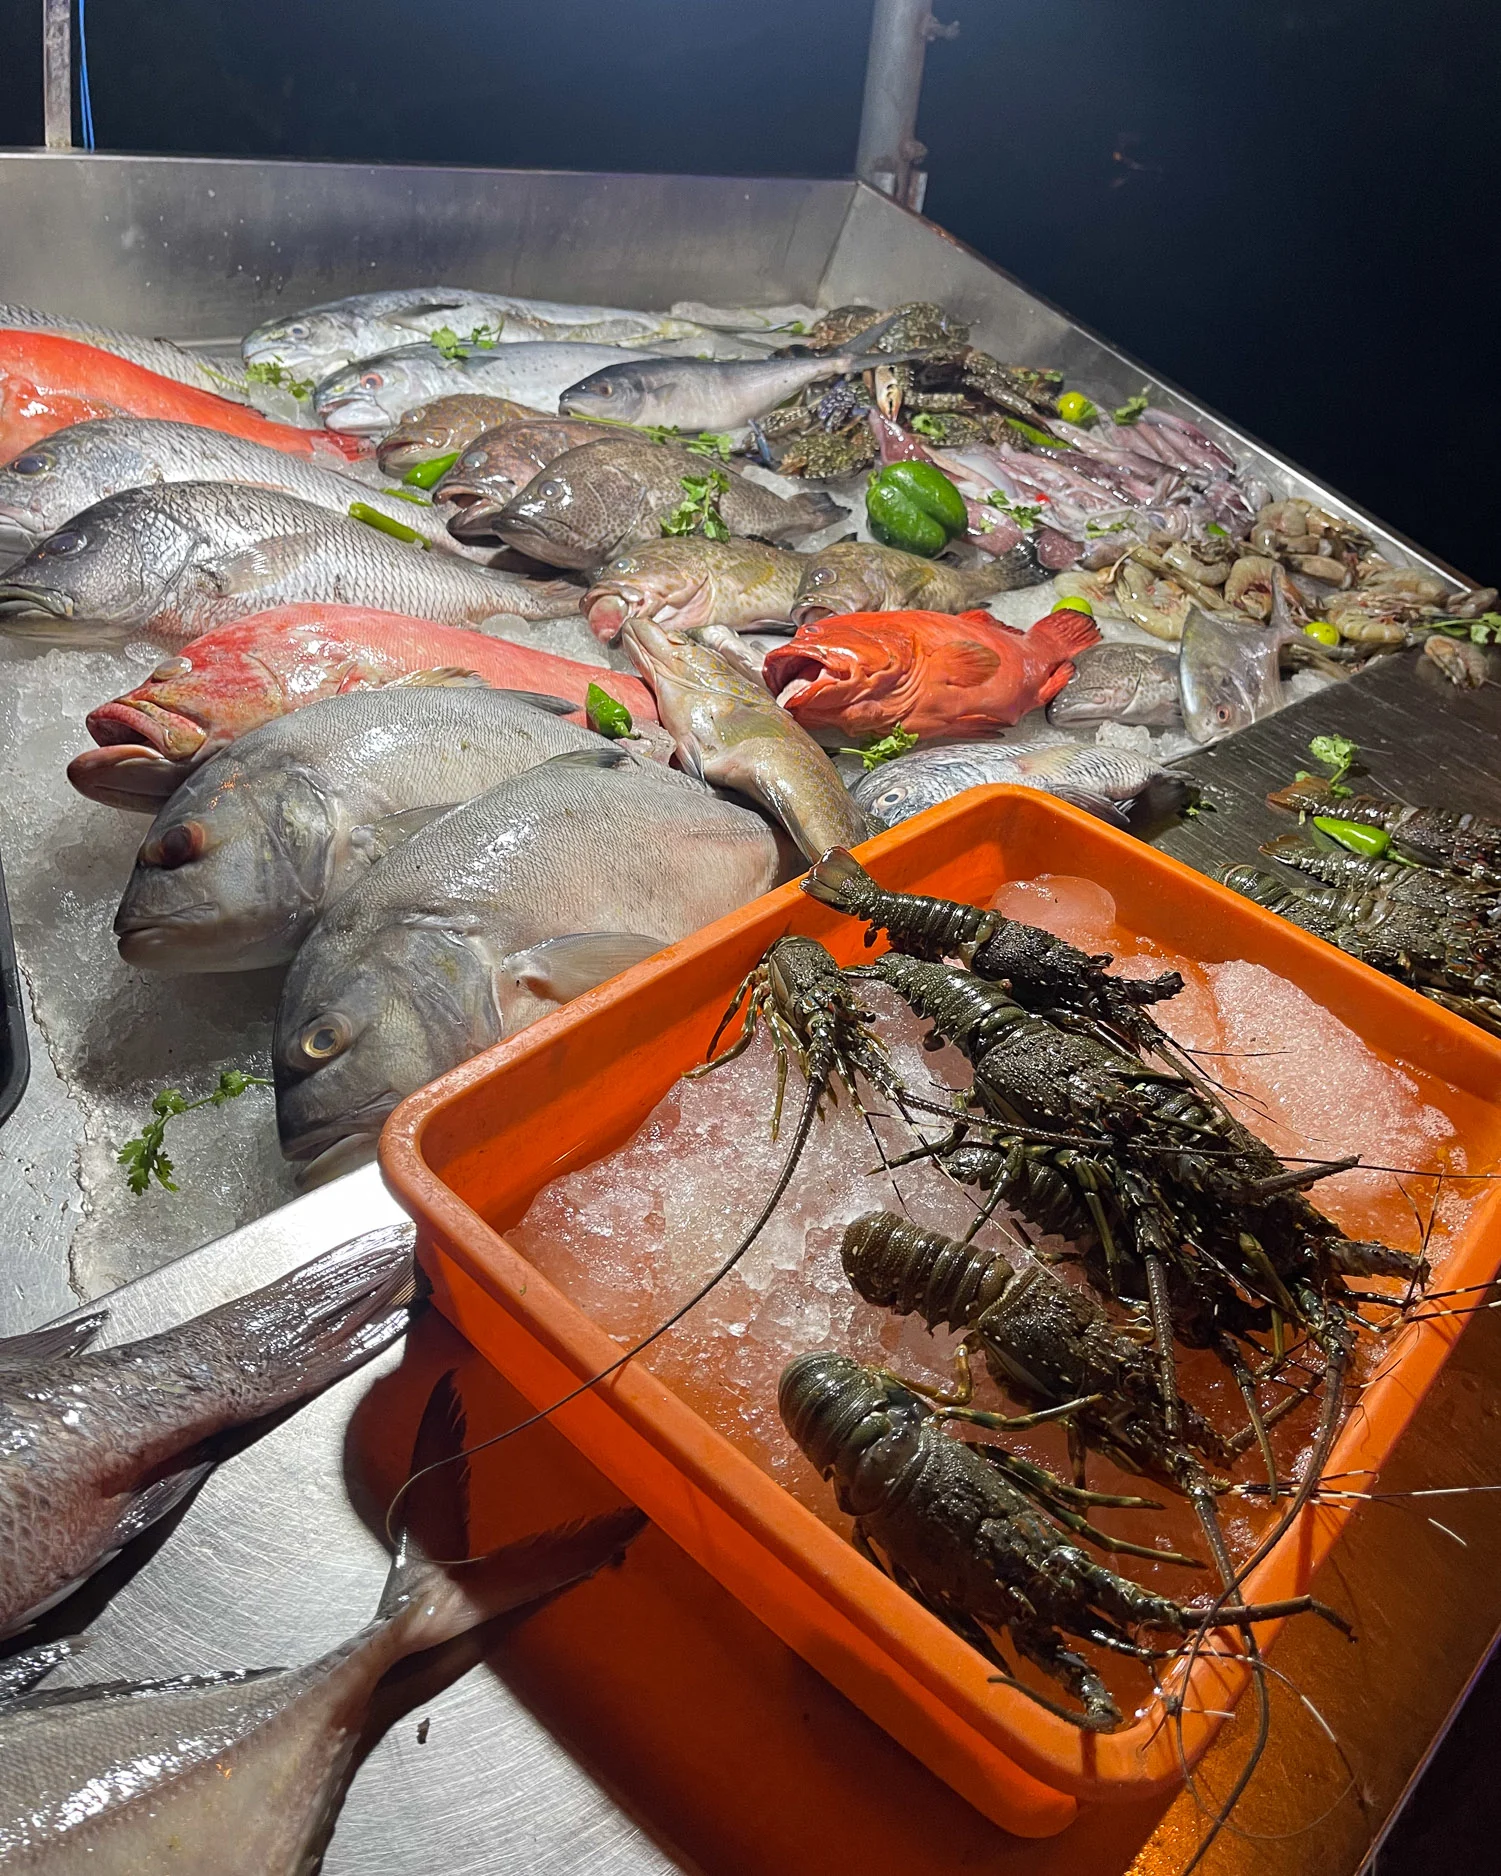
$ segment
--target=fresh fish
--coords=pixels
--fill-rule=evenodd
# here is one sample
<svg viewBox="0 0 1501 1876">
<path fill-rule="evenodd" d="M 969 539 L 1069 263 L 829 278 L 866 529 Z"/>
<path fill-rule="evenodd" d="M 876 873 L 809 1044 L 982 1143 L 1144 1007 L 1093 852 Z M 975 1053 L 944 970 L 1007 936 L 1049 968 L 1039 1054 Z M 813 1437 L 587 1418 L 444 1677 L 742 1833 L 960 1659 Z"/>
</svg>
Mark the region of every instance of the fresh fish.
<svg viewBox="0 0 1501 1876">
<path fill-rule="evenodd" d="M 661 721 L 674 738 L 681 765 L 707 783 L 739 792 L 760 803 L 786 830 L 806 858 L 817 859 L 832 846 L 850 846 L 866 838 L 869 830 L 826 754 L 776 702 L 765 685 L 709 646 L 639 616 L 625 625 L 624 642 L 639 671 L 656 692 Z"/>
<path fill-rule="evenodd" d="M 620 431 L 574 419 L 541 417 L 507 424 L 481 434 L 462 454 L 433 490 L 433 502 L 453 504 L 459 512 L 450 514 L 449 527 L 458 538 L 468 540 L 495 539 L 494 524 L 499 512 L 547 466 L 570 450 L 590 442 L 619 439 Z"/>
<path fill-rule="evenodd" d="M 1048 721 L 1061 726 L 1111 721 L 1160 727 L 1181 721 L 1177 655 L 1134 643 L 1115 641 L 1088 647 L 1075 657 L 1075 674 L 1047 707 Z"/>
<path fill-rule="evenodd" d="M 993 741 L 954 744 L 910 751 L 861 777 L 851 790 L 855 800 L 879 825 L 891 827 L 979 785 L 1002 784 L 1039 789 L 1078 806 L 1121 828 L 1135 828 L 1137 805 L 1150 809 L 1153 820 L 1170 818 L 1196 797 L 1195 785 L 1149 758 L 1130 751 L 1051 739 L 1014 744 Z"/>
<path fill-rule="evenodd" d="M 439 510 L 392 495 L 357 478 L 268 446 L 187 423 L 141 418 L 111 418 L 73 425 L 29 446 L 0 471 L 0 540 L 13 538 L 19 554 L 103 498 L 142 486 L 191 481 L 220 481 L 273 489 L 345 515 L 353 502 L 361 502 L 421 534 L 434 545 L 460 552 Z"/>
<path fill-rule="evenodd" d="M 413 1227 L 404 1223 L 362 1235 L 264 1288 L 159 1334 L 127 1345 L 87 1352 L 105 1317 L 90 1316 L 0 1343 L 0 1635 L 12 1633 L 55 1604 L 185 1497 L 212 1467 L 211 1438 L 299 1402 L 355 1368 L 405 1330 L 413 1290 Z"/>
<path fill-rule="evenodd" d="M 572 699 L 580 723 L 589 685 L 598 684 L 628 709 L 637 725 L 656 721 L 655 699 L 634 676 L 583 664 L 497 637 L 382 611 L 344 606 L 298 605 L 269 610 L 190 642 L 133 690 L 89 713 L 87 728 L 100 747 L 75 758 L 67 773 L 75 788 L 94 800 L 154 813 L 185 777 L 237 737 L 323 698 L 406 681 L 430 681 L 468 673 L 498 688 Z"/>
<path fill-rule="evenodd" d="M 1276 627 L 1264 628 L 1194 609 L 1189 612 L 1179 651 L 1179 680 L 1184 721 L 1190 735 L 1199 743 L 1211 743 L 1279 710 L 1284 702 L 1279 673 L 1279 648 L 1296 635 Z"/>
<path fill-rule="evenodd" d="M 248 734 L 193 773 L 158 814 L 140 850 L 114 922 L 121 957 L 131 965 L 170 972 L 245 970 L 287 963 L 322 911 L 398 844 L 441 812 L 566 751 L 609 747 L 605 739 L 515 694 L 490 689 L 397 686 L 326 699 Z"/>
<path fill-rule="evenodd" d="M 953 615 L 926 611 L 844 614 L 803 626 L 788 644 L 770 649 L 763 674 L 781 704 L 812 732 L 844 741 L 880 739 L 899 725 L 923 739 L 981 734 L 1014 724 L 1028 711 L 1050 701 L 1069 682 L 1073 655 L 1099 640 L 1092 620 L 1071 609 L 1046 615 L 1025 634 L 1004 625 L 982 610 Z"/>
<path fill-rule="evenodd" d="M 106 351 L 170 380 L 240 402 L 247 402 L 244 368 L 233 364 L 217 365 L 165 339 L 145 337 L 11 303 L 0 303 L 0 329 L 43 331 L 70 338 Z"/>
<path fill-rule="evenodd" d="M 593 631 L 606 645 L 616 642 L 626 621 L 639 616 L 679 631 L 690 632 L 717 625 L 741 630 L 786 621 L 805 563 L 804 556 L 744 538 L 718 542 L 695 536 L 642 541 L 605 564 L 580 603 Z"/>
<path fill-rule="evenodd" d="M 636 962 L 768 890 L 778 869 L 776 838 L 761 817 L 656 766 L 631 766 L 619 747 L 556 758 L 442 816 L 401 845 L 329 909 L 304 942 L 287 975 L 278 1012 L 273 1056 L 281 1148 L 290 1159 L 310 1160 L 354 1137 L 375 1135 L 400 1098 Z"/>
<path fill-rule="evenodd" d="M 331 373 L 318 384 L 312 401 L 321 420 L 334 432 L 381 436 L 418 404 L 461 392 L 476 392 L 507 399 L 547 412 L 557 409 L 560 395 L 577 376 L 631 358 L 633 354 L 619 347 L 528 341 L 451 358 L 430 344 L 412 345 L 366 357 Z"/>
<path fill-rule="evenodd" d="M 870 542 L 837 542 L 803 558 L 803 572 L 791 613 L 798 625 L 840 613 L 896 610 L 913 607 L 938 612 L 959 612 L 998 590 L 996 572 L 987 564 L 968 570 Z"/>
<path fill-rule="evenodd" d="M 377 291 L 314 306 L 255 328 L 241 343 L 246 363 L 278 363 L 302 377 L 323 377 L 347 364 L 426 339 L 443 328 L 466 340 L 479 329 L 502 345 L 525 341 L 581 342 L 628 347 L 697 336 L 706 330 L 697 323 L 665 314 L 602 306 L 576 305 L 437 286 Z"/>
<path fill-rule="evenodd" d="M 494 527 L 506 543 L 548 564 L 566 568 L 594 568 L 636 541 L 661 538 L 661 523 L 685 500 L 684 477 L 704 477 L 712 465 L 688 450 L 629 437 L 614 437 L 577 448 L 556 459 L 500 512 Z M 719 497 L 719 513 L 732 534 L 776 541 L 798 538 L 830 525 L 848 512 L 821 492 L 809 492 L 787 499 L 726 467 L 727 490 Z"/>
<path fill-rule="evenodd" d="M 221 483 L 189 482 L 126 491 L 87 508 L 0 575 L 0 631 L 82 644 L 102 635 L 146 634 L 169 646 L 281 603 L 326 602 L 371 606 L 452 624 L 474 624 L 499 613 L 535 619 L 564 616 L 577 610 L 578 590 L 558 582 L 534 582 L 494 572 L 390 538 L 367 525 L 275 491 Z"/>
<path fill-rule="evenodd" d="M 0 330 L 0 460 L 9 461 L 30 445 L 60 429 L 91 419 L 126 415 L 193 423 L 334 466 L 366 455 L 368 447 L 360 439 L 273 422 L 253 410 L 206 391 L 182 385 L 96 347 L 48 332 Z"/>
<path fill-rule="evenodd" d="M 645 1524 L 638 1510 L 624 1508 L 524 1540 L 449 1571 L 427 1561 L 414 1541 L 402 1540 L 373 1620 L 357 1634 L 305 1667 L 229 1671 L 25 1693 L 0 1705 L 0 1864 L 44 1876 L 139 1876 L 173 1869 L 227 1876 L 304 1876 L 317 1865 L 337 1813 L 376 1686 L 398 1662 L 585 1580 L 618 1557 Z M 412 1466 L 424 1459 L 430 1420 L 456 1403 L 450 1377 L 443 1377 L 425 1413 Z M 34 1684 L 53 1664 L 41 1650 L 21 1670 Z"/>
<path fill-rule="evenodd" d="M 473 393 L 456 393 L 413 407 L 377 444 L 377 458 L 383 473 L 401 476 L 418 465 L 446 455 L 458 455 L 486 432 L 513 422 L 534 419 L 547 420 L 547 414 L 508 399 Z"/>
</svg>

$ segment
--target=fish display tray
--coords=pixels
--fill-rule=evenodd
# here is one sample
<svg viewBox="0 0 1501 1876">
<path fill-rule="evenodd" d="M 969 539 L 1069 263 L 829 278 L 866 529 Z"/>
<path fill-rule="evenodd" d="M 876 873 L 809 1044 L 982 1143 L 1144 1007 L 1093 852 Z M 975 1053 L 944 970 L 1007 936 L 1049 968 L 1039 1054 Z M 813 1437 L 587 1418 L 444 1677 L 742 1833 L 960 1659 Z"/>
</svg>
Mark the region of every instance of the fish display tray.
<svg viewBox="0 0 1501 1876">
<path fill-rule="evenodd" d="M 1042 1836 L 1066 1827 L 1078 1803 L 1141 1798 L 1173 1788 L 1207 1747 L 1247 1678 L 1237 1658 L 1198 1659 L 1185 1692 L 1181 1747 L 1156 1704 L 1112 1734 L 1084 1733 L 991 1679 L 991 1665 L 785 1491 L 638 1362 L 557 1412 L 556 1425 L 612 1480 L 784 1640 L 984 1814 L 1015 1834 Z M 432 1084 L 396 1110 L 380 1142 L 386 1178 L 418 1221 L 439 1305 L 534 1406 L 547 1406 L 618 1357 L 618 1344 L 516 1252 L 504 1237 L 545 1184 L 623 1145 L 683 1071 L 698 1062 L 736 986 L 774 940 L 791 931 L 818 938 L 844 963 L 865 956 L 862 925 L 816 904 L 792 884 L 754 902 Z M 883 885 L 985 904 L 1003 883 L 1065 868 L 1112 893 L 1122 927 L 1196 961 L 1254 961 L 1289 980 L 1347 1025 L 1379 1057 L 1427 1076 L 1426 1096 L 1447 1111 L 1472 1168 L 1491 1166 L 1501 1152 L 1501 1043 L 1173 860 L 1038 792 L 992 787 L 972 792 L 867 843 L 859 852 Z M 1330 1471 L 1380 1470 L 1461 1331 L 1463 1316 L 1429 1317 L 1403 1329 L 1337 1440 Z M 1248 1579 L 1247 1598 L 1270 1601 L 1302 1593 L 1337 1543 L 1351 1510 L 1344 1500 L 1310 1506 Z M 1481 1198 L 1444 1266 L 1445 1287 L 1484 1283 L 1501 1267 L 1500 1191 Z"/>
</svg>

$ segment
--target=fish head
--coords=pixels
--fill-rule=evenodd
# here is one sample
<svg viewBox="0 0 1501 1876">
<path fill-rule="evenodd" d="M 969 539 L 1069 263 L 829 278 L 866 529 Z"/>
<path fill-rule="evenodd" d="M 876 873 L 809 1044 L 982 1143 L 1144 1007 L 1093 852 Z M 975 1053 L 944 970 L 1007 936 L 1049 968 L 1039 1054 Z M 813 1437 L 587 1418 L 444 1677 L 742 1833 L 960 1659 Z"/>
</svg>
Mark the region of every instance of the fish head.
<svg viewBox="0 0 1501 1876">
<path fill-rule="evenodd" d="M 207 971 L 254 968 L 287 962 L 324 901 L 334 862 L 338 815 L 321 778 L 296 765 L 270 765 L 240 742 L 189 777 L 162 808 L 141 847 L 113 924 L 121 957 L 133 966 L 165 971 Z"/>
<path fill-rule="evenodd" d="M 1211 743 L 1244 728 L 1279 705 L 1281 696 L 1277 665 L 1281 634 L 1193 611 L 1185 626 L 1179 657 L 1179 677 L 1184 721 L 1189 734 L 1200 743 Z"/>
<path fill-rule="evenodd" d="M 933 788 L 927 771 L 916 768 L 901 770 L 895 763 L 887 763 L 857 782 L 851 792 L 858 805 L 882 826 L 892 827 L 946 798 L 944 792 Z"/>
<path fill-rule="evenodd" d="M 68 447 L 67 433 L 58 433 L 31 444 L 0 470 L 0 553 L 26 554 L 31 547 L 91 504 L 95 497 L 96 477 L 85 473 L 80 452 Z"/>
<path fill-rule="evenodd" d="M 379 443 L 377 453 L 380 467 L 386 474 L 403 474 L 410 469 L 439 457 L 461 451 L 481 433 L 480 423 L 466 410 L 469 398 L 459 396 L 434 399 L 419 404 L 407 411 L 398 423 Z"/>
<path fill-rule="evenodd" d="M 792 621 L 799 626 L 839 614 L 880 610 L 885 596 L 885 583 L 879 576 L 879 567 L 872 564 L 873 552 L 861 543 L 840 543 L 812 557 L 812 563 L 800 580 L 791 610 Z"/>
<path fill-rule="evenodd" d="M 357 320 L 350 311 L 333 308 L 300 312 L 287 319 L 268 322 L 254 329 L 242 343 L 242 355 L 247 365 L 280 367 L 296 378 L 320 378 L 358 358 L 360 346 Z"/>
<path fill-rule="evenodd" d="M 337 905 L 292 962 L 279 1005 L 273 1055 L 279 1137 L 287 1159 L 314 1160 L 345 1140 L 375 1136 L 398 1101 L 510 1031 L 497 1001 L 497 976 L 483 934 L 450 916 L 409 911 L 403 918 L 366 925 L 353 916 L 339 917 Z"/>
<path fill-rule="evenodd" d="M 487 432 L 473 440 L 434 488 L 431 496 L 435 505 L 449 505 L 452 512 L 447 524 L 450 533 L 461 541 L 495 541 L 497 518 L 508 503 L 540 473 L 541 463 L 524 445 L 512 441 L 509 430 Z"/>
<path fill-rule="evenodd" d="M 569 451 L 541 471 L 501 509 L 493 524 L 496 534 L 510 546 L 555 567 L 593 569 L 623 538 L 627 538 L 643 501 L 640 488 L 623 468 L 611 463 L 606 456 L 588 456 L 587 451 L 610 447 L 593 444 Z"/>
<path fill-rule="evenodd" d="M 314 390 L 314 405 L 321 421 L 328 429 L 341 434 L 382 435 L 422 401 L 427 382 L 426 368 L 436 355 L 429 346 L 415 346 L 381 354 L 346 366 L 324 377 Z"/>
<path fill-rule="evenodd" d="M 771 702 L 765 684 L 755 681 L 744 668 L 726 658 L 723 653 L 685 631 L 660 625 L 647 615 L 629 618 L 623 631 L 623 644 L 644 681 L 656 691 L 659 703 L 670 712 L 672 691 L 730 703 L 748 703 L 763 709 Z M 665 714 L 662 721 L 672 727 Z"/>
<path fill-rule="evenodd" d="M 215 754 L 237 736 L 284 713 L 288 695 L 271 664 L 246 644 L 243 628 L 235 627 L 197 641 L 160 663 L 140 685 L 90 712 L 85 723 L 98 748 L 79 760 L 86 775 L 101 776 L 117 763 L 144 767 L 153 757 L 165 773 L 161 783 L 146 788 L 160 802 L 183 775 Z M 82 792 L 103 798 L 74 778 Z"/>
<path fill-rule="evenodd" d="M 86 642 L 93 637 L 107 638 L 147 624 L 191 565 L 200 537 L 152 499 L 152 491 L 135 490 L 94 504 L 49 535 L 0 577 L 0 629 L 11 635 Z"/>
<path fill-rule="evenodd" d="M 601 568 L 580 604 L 595 635 L 605 644 L 616 643 L 626 622 L 641 615 L 658 625 L 687 631 L 707 622 L 708 579 L 691 552 L 674 551 L 694 544 L 665 541 L 658 543 L 644 543 L 612 558 Z"/>
<path fill-rule="evenodd" d="M 564 390 L 559 399 L 558 410 L 561 415 L 632 423 L 655 396 L 662 364 L 670 361 L 643 359 L 608 366 L 591 374 Z"/>
<path fill-rule="evenodd" d="M 917 667 L 917 651 L 910 634 L 896 626 L 868 629 L 860 623 L 861 615 L 841 614 L 800 630 L 790 642 L 768 650 L 763 668 L 766 682 L 779 702 L 806 727 L 841 727 L 853 707 L 889 698 L 911 682 Z M 861 727 L 857 720 L 848 722 L 852 734 Z"/>
</svg>

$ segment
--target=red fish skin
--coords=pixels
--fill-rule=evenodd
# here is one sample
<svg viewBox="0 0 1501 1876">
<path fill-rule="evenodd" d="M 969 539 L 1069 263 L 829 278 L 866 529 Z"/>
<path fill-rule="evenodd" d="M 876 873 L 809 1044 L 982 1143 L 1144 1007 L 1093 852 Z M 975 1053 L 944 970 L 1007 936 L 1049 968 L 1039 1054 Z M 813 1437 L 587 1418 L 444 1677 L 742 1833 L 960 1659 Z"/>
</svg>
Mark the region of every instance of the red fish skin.
<svg viewBox="0 0 1501 1876">
<path fill-rule="evenodd" d="M 836 615 L 806 625 L 786 644 L 768 652 L 763 669 L 768 686 L 780 697 L 797 678 L 807 680 L 807 687 L 786 698 L 785 707 L 807 730 L 858 740 L 877 739 L 900 725 L 922 739 L 982 737 L 1009 726 L 1056 695 L 1074 674 L 1070 659 L 1101 636 L 1090 618 L 1072 609 L 1060 609 L 1021 633 L 981 609 L 956 615 L 911 611 Z"/>
<path fill-rule="evenodd" d="M 86 725 L 99 747 L 76 758 L 67 771 L 74 787 L 90 798 L 121 806 L 126 793 L 160 801 L 193 769 L 242 734 L 304 705 L 352 690 L 383 685 L 413 673 L 444 668 L 472 672 L 496 686 L 576 699 L 572 720 L 581 722 L 588 685 L 598 682 L 641 723 L 657 722 L 656 702 L 649 688 L 634 676 L 581 663 L 474 631 L 366 608 L 301 603 L 277 608 L 203 635 L 166 660 L 141 685 L 91 712 Z"/>
<path fill-rule="evenodd" d="M 371 454 L 367 440 L 273 422 L 249 407 L 173 381 L 86 343 L 37 330 L 0 329 L 0 462 L 7 462 L 33 443 L 65 426 L 97 418 L 125 415 L 193 423 L 337 467 Z"/>
</svg>

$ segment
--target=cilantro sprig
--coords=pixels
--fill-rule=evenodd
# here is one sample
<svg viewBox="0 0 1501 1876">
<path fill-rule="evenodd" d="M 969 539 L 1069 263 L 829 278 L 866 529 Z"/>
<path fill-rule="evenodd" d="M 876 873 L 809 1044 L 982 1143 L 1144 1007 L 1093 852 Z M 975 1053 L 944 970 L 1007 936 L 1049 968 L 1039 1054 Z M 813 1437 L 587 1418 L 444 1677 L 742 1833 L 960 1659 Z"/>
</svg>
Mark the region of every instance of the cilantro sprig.
<svg viewBox="0 0 1501 1876">
<path fill-rule="evenodd" d="M 1038 524 L 1041 514 L 1041 505 L 1014 502 L 999 489 L 991 489 L 985 497 L 985 502 L 998 510 L 1025 532 L 1030 531 Z"/>
<path fill-rule="evenodd" d="M 1344 783 L 1358 753 L 1358 745 L 1346 737 L 1336 734 L 1317 736 L 1311 739 L 1309 746 L 1312 757 L 1329 771 L 1328 779 L 1329 793 L 1347 798 L 1354 792 Z"/>
<path fill-rule="evenodd" d="M 176 1089 L 161 1089 L 152 1100 L 152 1118 L 138 1135 L 126 1141 L 117 1153 L 117 1162 L 124 1168 L 128 1187 L 137 1196 L 145 1194 L 154 1179 L 160 1187 L 173 1192 L 180 1190 L 173 1178 L 174 1165 L 164 1146 L 166 1128 L 173 1118 L 206 1106 L 220 1107 L 244 1094 L 251 1086 L 272 1086 L 270 1079 L 238 1070 L 224 1070 L 213 1092 L 191 1101 Z"/>
<path fill-rule="evenodd" d="M 870 772 L 885 763 L 903 755 L 916 746 L 920 739 L 918 735 L 907 731 L 899 720 L 890 733 L 865 747 L 839 749 L 838 754 L 859 757 L 866 772 Z"/>
<path fill-rule="evenodd" d="M 492 349 L 499 343 L 502 327 L 501 322 L 493 326 L 481 325 L 473 329 L 467 338 L 462 337 L 452 328 L 445 326 L 434 329 L 429 335 L 429 342 L 437 349 L 444 359 L 452 362 L 462 359 L 475 349 Z"/>
<path fill-rule="evenodd" d="M 728 541 L 732 536 L 720 513 L 718 504 L 721 497 L 729 492 L 730 484 L 728 475 L 720 469 L 710 469 L 705 475 L 680 477 L 680 486 L 685 490 L 685 499 L 660 523 L 663 536 L 688 536 L 699 534 L 714 541 Z"/>
<path fill-rule="evenodd" d="M 1118 425 L 1126 425 L 1135 424 L 1148 406 L 1149 398 L 1145 386 L 1141 392 L 1127 399 L 1125 403 L 1113 411 L 1113 420 Z"/>
<path fill-rule="evenodd" d="M 278 360 L 268 360 L 248 364 L 245 368 L 245 382 L 263 384 L 284 389 L 295 399 L 304 401 L 311 397 L 315 388 L 315 380 L 296 378 L 291 371 Z"/>
</svg>

